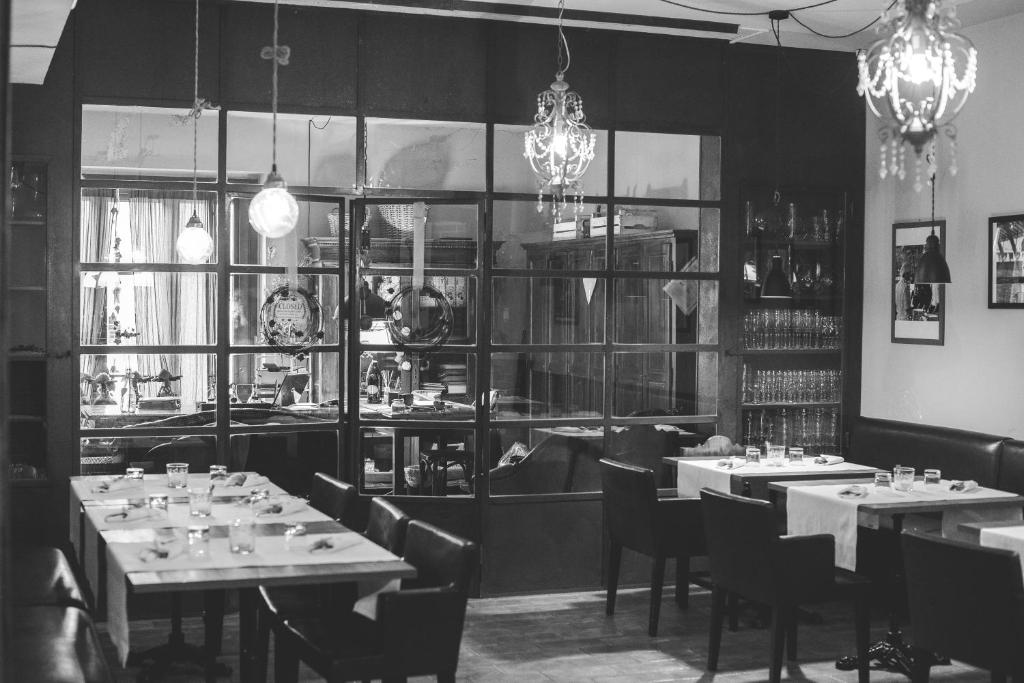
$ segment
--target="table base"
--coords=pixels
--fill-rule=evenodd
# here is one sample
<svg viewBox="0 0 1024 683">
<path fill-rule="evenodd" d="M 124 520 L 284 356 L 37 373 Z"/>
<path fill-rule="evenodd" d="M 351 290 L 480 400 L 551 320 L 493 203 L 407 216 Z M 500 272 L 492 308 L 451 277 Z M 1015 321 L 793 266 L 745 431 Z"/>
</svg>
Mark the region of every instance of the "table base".
<svg viewBox="0 0 1024 683">
<path fill-rule="evenodd" d="M 157 680 L 180 664 L 190 665 L 190 669 L 198 669 L 204 672 L 206 682 L 213 683 L 218 678 L 231 676 L 233 669 L 215 660 L 220 653 L 224 608 L 224 591 L 206 591 L 204 617 L 205 642 L 202 647 L 186 643 L 182 628 L 181 597 L 179 593 L 171 594 L 171 632 L 166 643 L 138 653 L 130 653 L 128 665 L 144 667 L 136 679 L 141 682 Z"/>
<path fill-rule="evenodd" d="M 915 656 L 931 658 L 931 664 L 944 665 L 950 664 L 950 660 L 943 656 L 916 651 L 904 640 L 902 630 L 897 626 L 891 626 L 885 638 L 871 645 L 868 650 L 869 660 L 876 661 L 885 669 L 900 673 L 912 679 L 915 668 Z M 854 656 L 846 656 L 838 659 L 835 665 L 838 670 L 850 671 L 858 669 L 858 658 Z"/>
</svg>

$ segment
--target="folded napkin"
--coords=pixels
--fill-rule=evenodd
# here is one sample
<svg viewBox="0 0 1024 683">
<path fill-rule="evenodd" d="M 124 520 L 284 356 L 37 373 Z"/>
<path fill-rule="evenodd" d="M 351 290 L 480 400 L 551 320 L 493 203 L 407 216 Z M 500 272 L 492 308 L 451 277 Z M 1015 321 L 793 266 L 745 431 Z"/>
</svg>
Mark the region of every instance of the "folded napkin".
<svg viewBox="0 0 1024 683">
<path fill-rule="evenodd" d="M 717 466 L 724 469 L 736 469 L 742 467 L 746 464 L 745 458 L 732 457 L 724 459 L 718 461 Z"/>
<path fill-rule="evenodd" d="M 949 484 L 949 488 L 950 492 L 965 493 L 976 490 L 980 487 L 975 480 L 952 480 Z"/>
<path fill-rule="evenodd" d="M 92 493 L 105 493 L 131 489 L 142 485 L 142 481 L 135 479 L 128 479 L 123 476 L 119 476 L 97 483 L 92 489 Z"/>
<path fill-rule="evenodd" d="M 383 593 L 398 591 L 402 585 L 400 579 L 391 579 L 378 588 L 373 582 L 360 583 L 358 587 L 360 595 L 369 589 L 370 592 L 357 600 L 353 606 L 353 612 L 361 615 L 371 620 L 375 621 L 377 617 L 377 600 L 379 595 Z"/>
<path fill-rule="evenodd" d="M 151 517 L 152 510 L 147 507 L 126 507 L 120 511 L 105 516 L 105 521 L 109 523 L 116 522 L 129 522 L 147 519 Z"/>
<path fill-rule="evenodd" d="M 293 497 L 280 497 L 282 498 L 269 499 L 261 501 L 255 504 L 254 509 L 256 514 L 260 516 L 283 516 L 300 512 L 306 509 L 307 504 L 304 500 Z"/>
<path fill-rule="evenodd" d="M 865 486 L 854 484 L 840 489 L 837 493 L 840 497 L 849 498 L 860 498 L 868 496 L 868 490 Z"/>
<path fill-rule="evenodd" d="M 261 475 L 253 473 L 249 474 L 242 472 L 231 473 L 225 480 L 218 482 L 221 486 L 228 487 L 261 486 L 269 483 L 269 479 Z"/>
<path fill-rule="evenodd" d="M 158 547 L 157 546 L 144 548 L 140 550 L 138 556 L 141 561 L 148 562 L 176 557 L 184 552 L 184 544 L 177 544 Z"/>
<path fill-rule="evenodd" d="M 813 459 L 814 464 L 821 465 L 834 465 L 842 463 L 845 459 L 841 456 L 821 454 Z"/>
</svg>

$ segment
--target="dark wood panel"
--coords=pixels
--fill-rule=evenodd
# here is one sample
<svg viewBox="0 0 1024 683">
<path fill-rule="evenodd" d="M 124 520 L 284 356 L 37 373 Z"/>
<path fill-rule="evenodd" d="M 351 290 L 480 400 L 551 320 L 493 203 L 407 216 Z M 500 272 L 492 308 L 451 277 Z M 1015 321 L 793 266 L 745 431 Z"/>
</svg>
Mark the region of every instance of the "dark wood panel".
<svg viewBox="0 0 1024 683">
<path fill-rule="evenodd" d="M 360 35 L 360 95 L 362 108 L 367 116 L 403 117 L 473 121 L 484 121 L 486 112 L 486 23 L 466 20 L 389 14 L 366 14 Z"/>
<path fill-rule="evenodd" d="M 493 504 L 486 509 L 486 540 L 482 589 L 484 595 L 545 590 L 597 588 L 601 584 L 602 504 L 600 500 L 570 501 Z"/>
<path fill-rule="evenodd" d="M 615 67 L 615 113 L 618 129 L 677 131 L 703 130 L 716 131 L 721 129 L 724 106 L 722 87 L 723 81 L 723 41 L 624 33 L 618 37 Z"/>
<path fill-rule="evenodd" d="M 557 67 L 556 48 L 557 31 L 555 27 L 526 24 L 495 23 L 492 28 L 493 38 L 493 72 L 499 79 L 501 85 L 495 84 L 493 118 L 496 123 L 515 124 L 531 124 L 536 113 L 536 96 L 554 81 Z M 566 29 L 566 36 L 570 47 L 572 60 L 565 79 L 582 98 L 588 123 L 595 129 L 607 128 L 611 124 L 609 106 L 609 47 L 612 34 L 608 32 L 583 29 Z"/>
<path fill-rule="evenodd" d="M 178 100 L 188 104 L 193 98 L 194 6 L 191 2 L 139 2 L 135 0 L 81 0 L 75 12 L 79 33 L 77 40 L 79 63 L 88 67 L 79 70 L 81 93 L 87 97 L 109 97 Z M 217 75 L 218 47 L 218 9 L 211 3 L 204 3 L 200 10 L 200 95 L 216 102 L 219 96 Z"/>
<path fill-rule="evenodd" d="M 300 111 L 304 108 L 326 109 L 342 113 L 354 113 L 356 101 L 357 14 L 342 10 L 284 5 L 279 8 L 279 45 L 287 45 L 291 48 L 290 64 L 279 67 L 279 103 L 283 110 Z M 273 6 L 230 2 L 223 7 L 222 56 L 222 100 L 225 105 L 269 110 L 271 101 L 271 62 L 260 57 L 261 49 L 272 44 Z"/>
</svg>

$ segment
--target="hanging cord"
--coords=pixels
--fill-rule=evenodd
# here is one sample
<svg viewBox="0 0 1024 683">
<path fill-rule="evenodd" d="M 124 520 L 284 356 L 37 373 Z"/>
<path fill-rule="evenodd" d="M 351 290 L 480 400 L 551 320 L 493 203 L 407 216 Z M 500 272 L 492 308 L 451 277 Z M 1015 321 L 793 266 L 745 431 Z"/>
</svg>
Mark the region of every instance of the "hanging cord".
<svg viewBox="0 0 1024 683">
<path fill-rule="evenodd" d="M 930 176 L 931 194 L 931 235 L 935 235 L 935 210 L 936 176 L 934 172 Z"/>
<path fill-rule="evenodd" d="M 781 161 L 780 157 L 781 145 L 781 122 L 782 100 L 782 55 L 781 32 L 781 18 L 770 17 L 771 26 L 776 42 L 776 76 L 775 99 L 775 138 L 774 142 L 775 186 L 773 197 L 773 205 L 778 206 L 781 200 L 781 193 L 779 187 L 779 181 L 781 173 Z"/>
<path fill-rule="evenodd" d="M 558 68 L 558 75 L 564 75 L 569 69 L 571 62 L 571 55 L 566 37 L 563 28 L 564 0 L 559 0 L 558 27 L 558 33 L 556 49 Z M 563 63 L 563 48 L 565 54 Z"/>
<path fill-rule="evenodd" d="M 851 37 L 867 30 L 873 26 L 881 20 L 883 15 L 881 14 L 864 26 L 853 31 L 843 34 L 825 34 L 814 29 L 803 22 L 796 16 L 792 16 L 795 22 L 812 34 L 819 37 L 830 39 L 839 39 Z M 890 11 L 896 4 L 898 0 L 892 0 L 884 12 Z"/>
<path fill-rule="evenodd" d="M 278 0 L 274 0 L 273 29 L 272 80 L 272 172 L 277 173 L 276 158 L 277 124 L 278 80 L 278 72 L 279 50 L 278 41 L 279 19 L 279 7 Z"/>
<path fill-rule="evenodd" d="M 663 3 L 690 10 L 714 15 L 729 16 L 768 16 L 770 11 L 736 11 L 714 10 L 678 2 L 674 0 L 658 0 Z M 839 39 L 851 37 L 867 30 L 880 21 L 882 17 L 880 15 L 864 26 L 846 34 L 827 34 L 817 31 L 804 23 L 795 16 L 792 17 L 797 23 L 809 32 L 819 37 L 830 39 Z M 784 11 L 790 13 L 816 8 L 832 4 L 839 0 L 825 0 L 821 2 L 793 8 Z M 886 11 L 894 7 L 898 0 L 892 0 Z"/>
<path fill-rule="evenodd" d="M 317 126 L 312 118 L 307 120 L 307 190 L 312 187 L 311 174 L 311 133 L 312 129 L 323 130 L 331 123 L 332 116 L 328 116 L 327 121 L 321 126 Z M 307 225 L 307 235 L 310 235 L 310 222 L 311 218 L 309 208 L 310 203 L 307 199 L 307 209 L 306 213 Z"/>
<path fill-rule="evenodd" d="M 194 28 L 194 75 L 193 106 L 194 112 L 192 117 L 193 137 L 193 168 L 192 191 L 193 213 L 197 214 L 197 129 L 200 106 L 198 94 L 199 74 L 199 0 L 196 0 L 195 5 Z"/>
</svg>

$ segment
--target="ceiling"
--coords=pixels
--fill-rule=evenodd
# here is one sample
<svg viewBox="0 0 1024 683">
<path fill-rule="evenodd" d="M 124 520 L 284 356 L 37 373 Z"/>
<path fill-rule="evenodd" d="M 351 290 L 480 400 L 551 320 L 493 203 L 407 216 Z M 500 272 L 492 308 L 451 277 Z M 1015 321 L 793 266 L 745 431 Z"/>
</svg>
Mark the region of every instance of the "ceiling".
<svg viewBox="0 0 1024 683">
<path fill-rule="evenodd" d="M 688 35 L 764 44 L 774 43 L 766 15 L 741 16 L 716 14 L 678 7 L 663 0 L 566 0 L 566 25 L 679 35 Z M 15 83 L 42 83 L 61 33 L 75 0 L 12 0 L 11 81 Z M 281 0 L 282 4 L 363 9 L 382 11 L 509 20 L 539 23 L 553 23 L 557 0 Z M 888 0 L 836 0 L 830 4 L 793 13 L 799 20 L 817 32 L 832 35 L 849 33 L 867 25 L 888 5 Z M 791 18 L 781 23 L 781 39 L 784 46 L 850 51 L 870 44 L 876 37 L 872 28 L 841 40 L 818 37 Z M 1022 0 L 953 0 L 964 26 L 987 22 L 1024 11 Z M 766 12 L 773 9 L 788 9 L 806 4 L 814 4 L 815 0 L 678 0 L 681 4 L 728 12 Z"/>
</svg>

